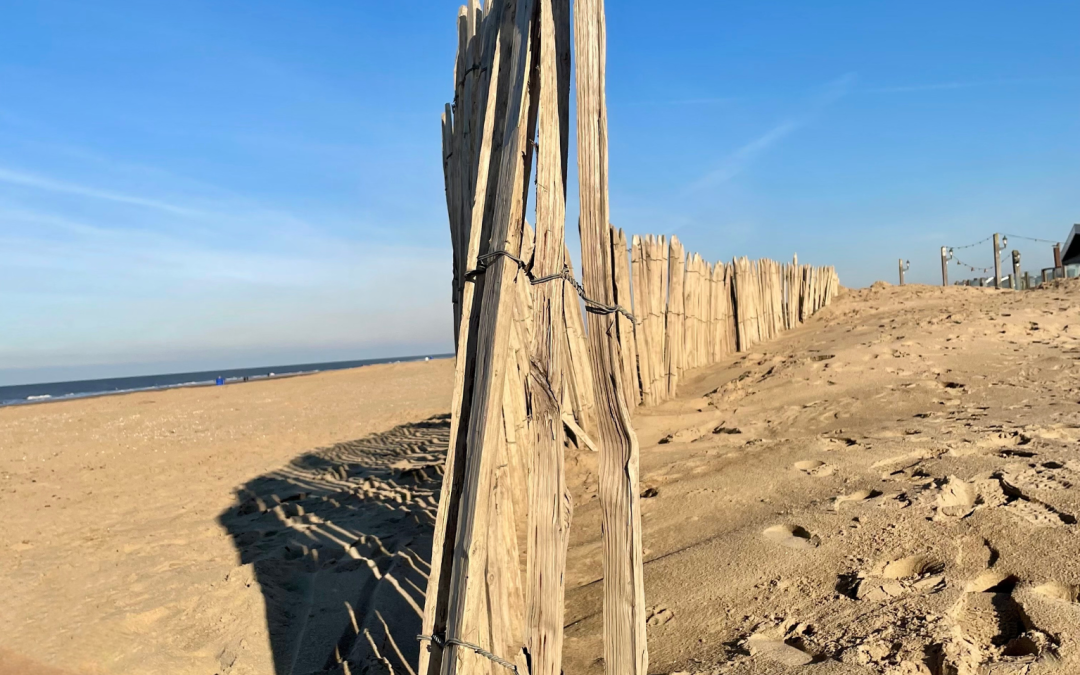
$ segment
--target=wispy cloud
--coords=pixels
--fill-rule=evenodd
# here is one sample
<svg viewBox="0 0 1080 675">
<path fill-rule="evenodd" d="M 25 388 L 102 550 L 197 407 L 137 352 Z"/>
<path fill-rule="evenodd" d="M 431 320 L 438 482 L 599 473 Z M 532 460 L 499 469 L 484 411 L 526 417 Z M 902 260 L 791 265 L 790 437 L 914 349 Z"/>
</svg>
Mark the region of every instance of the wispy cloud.
<svg viewBox="0 0 1080 675">
<path fill-rule="evenodd" d="M 957 81 L 894 86 L 874 87 L 864 89 L 863 91 L 874 93 L 908 93 L 933 91 L 967 89 L 972 88 L 1034 84 L 1062 81 L 1062 78 L 1014 78 L 1010 79 L 995 79 L 964 81 Z"/>
<path fill-rule="evenodd" d="M 31 173 L 0 167 L 0 183 L 3 183 L 47 191 L 73 195 L 123 204 L 142 207 L 184 216 L 205 216 L 210 214 L 203 211 L 158 200 L 62 181 Z"/>
<path fill-rule="evenodd" d="M 626 105 L 637 106 L 654 106 L 658 107 L 669 106 L 694 106 L 725 105 L 733 103 L 739 100 L 738 97 L 698 97 L 694 98 L 666 99 L 629 101 Z"/>
<path fill-rule="evenodd" d="M 731 180 L 744 171 L 752 162 L 795 132 L 808 124 L 827 108 L 850 92 L 856 80 L 855 73 L 849 73 L 826 84 L 802 113 L 784 120 L 767 131 L 746 143 L 722 159 L 715 168 L 690 185 L 688 191 L 692 192 L 716 186 Z"/>
</svg>

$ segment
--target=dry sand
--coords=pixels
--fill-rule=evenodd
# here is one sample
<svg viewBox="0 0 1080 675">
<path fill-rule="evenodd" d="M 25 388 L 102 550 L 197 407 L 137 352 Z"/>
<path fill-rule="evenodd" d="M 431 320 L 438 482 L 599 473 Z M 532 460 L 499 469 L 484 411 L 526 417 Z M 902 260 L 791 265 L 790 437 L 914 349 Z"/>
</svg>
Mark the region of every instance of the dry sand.
<svg viewBox="0 0 1080 675">
<path fill-rule="evenodd" d="M 997 673 L 1080 673 L 1080 536 L 1080 282 L 1061 283 L 1025 294 L 972 288 L 879 287 L 845 294 L 807 325 L 781 339 L 684 378 L 682 397 L 634 417 L 642 446 L 643 511 L 651 673 L 970 675 Z M 0 672 L 268 674 L 344 673 L 343 656 L 356 672 L 406 672 L 415 661 L 420 607 L 447 424 L 450 363 L 394 365 L 229 387 L 152 393 L 0 410 L 0 533 L 6 548 L 0 574 Z M 601 673 L 600 536 L 594 454 L 574 450 L 569 460 L 575 507 L 568 575 L 566 673 Z"/>
</svg>

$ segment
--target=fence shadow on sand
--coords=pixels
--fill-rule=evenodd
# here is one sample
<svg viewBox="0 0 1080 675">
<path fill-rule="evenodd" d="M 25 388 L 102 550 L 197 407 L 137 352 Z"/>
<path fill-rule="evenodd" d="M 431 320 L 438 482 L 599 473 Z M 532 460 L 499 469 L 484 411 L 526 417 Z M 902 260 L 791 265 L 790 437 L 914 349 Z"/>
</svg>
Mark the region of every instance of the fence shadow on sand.
<svg viewBox="0 0 1080 675">
<path fill-rule="evenodd" d="M 433 530 L 450 424 L 448 416 L 440 416 L 302 455 L 282 469 L 256 478 L 236 491 L 237 503 L 218 517 L 233 538 L 243 564 L 251 564 L 263 594 L 276 675 L 413 673 L 421 646 L 415 636 L 420 633 Z"/>
</svg>

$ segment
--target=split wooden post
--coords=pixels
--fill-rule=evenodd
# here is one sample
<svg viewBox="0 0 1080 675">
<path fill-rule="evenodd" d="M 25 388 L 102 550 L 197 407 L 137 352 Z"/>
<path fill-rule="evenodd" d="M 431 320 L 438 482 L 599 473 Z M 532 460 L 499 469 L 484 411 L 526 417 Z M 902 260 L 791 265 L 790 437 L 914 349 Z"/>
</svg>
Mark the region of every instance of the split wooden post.
<svg viewBox="0 0 1080 675">
<path fill-rule="evenodd" d="M 568 398 L 578 423 L 588 434 L 596 434 L 596 412 L 592 371 L 580 298 L 572 285 L 565 283 L 563 309 L 566 328 L 566 356 L 564 369 L 568 376 L 566 381 Z M 574 270 L 568 248 L 564 247 L 565 265 L 572 277 Z"/>
<path fill-rule="evenodd" d="M 651 281 L 647 266 L 648 246 L 637 234 L 632 239 L 631 253 L 633 281 L 633 312 L 636 321 L 635 332 L 635 348 L 637 356 L 640 385 L 641 401 L 643 405 L 652 405 L 654 401 L 652 388 L 654 378 L 652 370 L 651 345 Z"/>
<path fill-rule="evenodd" d="M 566 559 L 572 506 L 565 479 L 564 434 L 562 407 L 564 396 L 564 347 L 567 343 L 565 305 L 567 281 L 554 279 L 535 286 L 533 326 L 528 387 L 531 416 L 527 522 L 527 558 L 525 584 L 526 612 L 525 641 L 530 657 L 531 675 L 561 675 L 562 665 Z M 569 0 L 540 0 L 538 55 L 539 67 L 536 232 L 532 269 L 533 279 L 551 278 L 566 269 L 565 226 L 569 104 L 570 17 Z M 571 295 L 576 310 L 578 297 Z"/>
<path fill-rule="evenodd" d="M 504 433 L 502 409 L 514 299 L 514 285 L 521 275 L 503 254 L 485 260 L 476 343 L 465 346 L 471 353 L 475 348 L 475 373 L 472 389 L 459 405 L 459 428 L 468 428 L 463 442 L 452 440 L 451 452 L 463 454 L 448 461 L 447 479 L 460 496 L 440 505 L 440 521 L 451 519 L 451 509 L 456 510 L 456 528 L 451 542 L 448 523 L 437 523 L 436 530 L 444 528 L 443 539 L 433 553 L 433 561 L 446 560 L 446 548 L 450 548 L 451 569 L 442 568 L 437 576 L 433 567 L 428 596 L 435 626 L 445 625 L 444 631 L 433 630 L 428 636 L 443 632 L 447 641 L 440 651 L 436 645 L 420 663 L 425 673 L 440 672 L 444 675 L 487 670 L 489 664 L 483 657 L 448 640 L 460 640 L 489 647 L 522 668 L 527 668 L 522 648 L 524 636 L 514 634 L 515 625 L 507 625 L 506 618 L 487 602 L 489 578 L 498 586 L 500 574 L 489 574 L 486 568 L 503 566 L 497 544 L 495 554 L 489 557 L 489 513 L 494 507 L 497 526 L 500 517 L 498 499 L 491 496 Z M 529 99 L 530 45 L 536 11 L 535 0 L 521 0 L 513 8 L 513 22 L 499 31 L 509 45 L 505 84 L 506 104 L 499 169 L 492 208 L 490 243 L 492 251 L 520 257 L 524 220 L 526 186 L 532 156 L 524 150 L 535 123 Z"/>
<path fill-rule="evenodd" d="M 482 275 L 465 284 L 465 271 L 477 269 L 480 256 L 489 253 L 490 210 L 487 189 L 498 184 L 507 96 L 498 94 L 505 90 L 509 75 L 509 32 L 512 12 L 504 14 L 501 2 L 478 21 L 478 7 L 474 1 L 459 17 L 459 55 L 456 73 L 462 68 L 469 41 L 479 39 L 470 32 L 479 31 L 482 70 L 480 86 L 474 89 L 479 100 L 465 107 L 480 111 L 483 117 L 473 125 L 483 132 L 471 138 L 477 147 L 475 169 L 464 160 L 470 155 L 463 142 L 468 134 L 454 132 L 454 124 L 464 125 L 464 116 L 455 118 L 449 105 L 444 120 L 444 158 L 452 241 L 465 248 L 457 268 L 463 283 L 459 308 L 454 394 L 451 403 L 451 431 L 438 512 L 433 537 L 431 569 L 429 576 L 422 630 L 425 635 L 445 635 L 450 584 L 462 489 L 465 473 L 466 438 L 473 394 L 476 364 L 476 344 L 480 331 L 480 301 L 485 280 Z M 435 675 L 441 671 L 442 650 L 430 644 L 428 649 L 422 649 L 418 672 L 422 675 Z M 461 231 L 455 238 L 452 232 L 465 226 L 461 208 L 466 200 L 471 206 L 467 237 Z M 475 194 L 463 194 L 468 184 L 460 179 L 460 173 L 475 171 Z M 456 97 L 465 95 L 459 86 Z"/>
<path fill-rule="evenodd" d="M 670 242 L 669 267 L 669 290 L 667 308 L 665 352 L 666 393 L 665 398 L 670 399 L 675 397 L 682 365 L 683 351 L 684 347 L 683 334 L 685 326 L 684 315 L 685 298 L 684 293 L 685 269 L 685 259 L 683 247 L 676 236 L 672 236 Z"/>
<path fill-rule="evenodd" d="M 633 410 L 640 402 L 640 388 L 638 383 L 636 342 L 634 322 L 637 316 L 633 319 L 619 312 L 616 316 L 616 327 L 619 341 L 625 399 L 629 408 Z M 632 307 L 630 274 L 626 236 L 623 230 L 612 227 L 610 229 L 610 237 L 614 274 L 615 303 L 630 311 Z"/>
<path fill-rule="evenodd" d="M 666 399 L 667 379 L 665 363 L 666 343 L 666 329 L 665 324 L 667 315 L 669 248 L 665 237 L 648 236 L 644 244 L 645 268 L 647 275 L 647 294 L 643 296 L 648 302 L 644 319 L 644 327 L 648 336 L 648 358 L 650 362 L 649 370 L 651 374 L 651 396 L 646 405 L 655 405 Z M 639 350 L 639 360 L 643 355 Z"/>
<path fill-rule="evenodd" d="M 624 398 L 619 343 L 612 330 L 613 316 L 594 312 L 588 314 L 590 352 L 597 408 L 605 413 L 598 416 L 597 442 L 600 446 L 599 491 L 603 525 L 604 611 L 604 653 L 606 672 L 612 675 L 646 675 L 648 661 L 646 637 L 641 530 L 638 487 L 638 441 L 630 423 L 629 409 Z M 588 298 L 610 307 L 615 302 L 609 229 L 607 117 L 605 91 L 606 32 L 603 0 L 576 0 L 574 4 L 574 32 L 576 44 L 577 127 L 583 286 Z"/>
</svg>

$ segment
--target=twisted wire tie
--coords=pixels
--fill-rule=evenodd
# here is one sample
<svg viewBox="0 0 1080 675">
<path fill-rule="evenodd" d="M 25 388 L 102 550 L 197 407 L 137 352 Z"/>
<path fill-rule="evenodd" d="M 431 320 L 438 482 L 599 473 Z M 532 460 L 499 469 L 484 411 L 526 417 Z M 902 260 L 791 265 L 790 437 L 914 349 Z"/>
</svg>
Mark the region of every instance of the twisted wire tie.
<svg viewBox="0 0 1080 675">
<path fill-rule="evenodd" d="M 587 312 L 600 315 L 608 315 L 618 313 L 623 315 L 633 323 L 638 324 L 634 315 L 620 305 L 607 305 L 594 300 L 587 296 L 583 287 L 573 276 L 568 266 L 564 265 L 563 270 L 558 273 L 538 278 L 534 278 L 526 263 L 522 260 L 505 251 L 500 250 L 478 256 L 476 268 L 465 273 L 464 277 L 465 281 L 471 281 L 481 274 L 485 272 L 492 260 L 498 257 L 504 257 L 515 263 L 525 274 L 532 286 L 561 279 L 570 283 L 578 295 L 585 303 Z"/>
<path fill-rule="evenodd" d="M 417 641 L 429 641 L 441 649 L 451 645 L 458 646 L 471 650 L 475 653 L 494 662 L 503 667 L 513 671 L 515 673 L 519 673 L 517 665 L 511 662 L 505 660 L 477 645 L 453 638 L 443 638 L 437 635 L 422 635 L 417 635 Z"/>
</svg>

